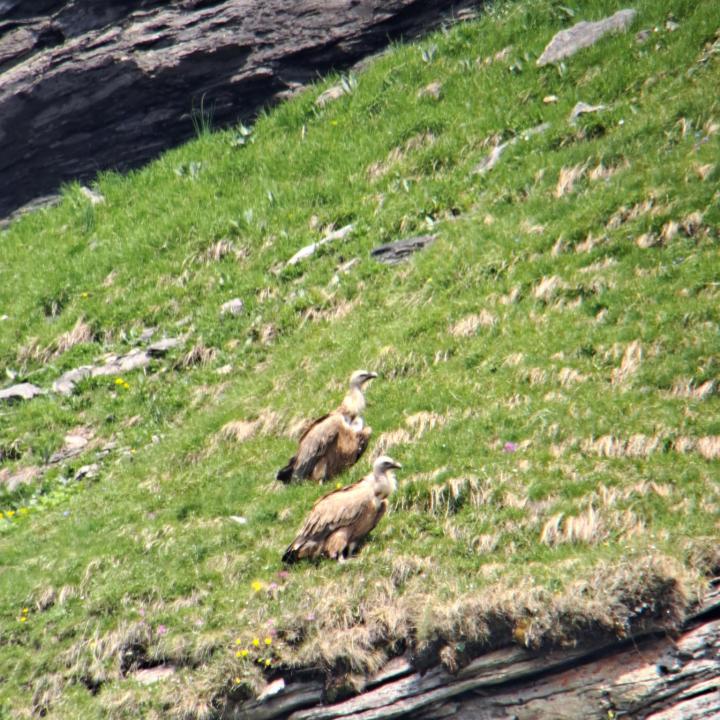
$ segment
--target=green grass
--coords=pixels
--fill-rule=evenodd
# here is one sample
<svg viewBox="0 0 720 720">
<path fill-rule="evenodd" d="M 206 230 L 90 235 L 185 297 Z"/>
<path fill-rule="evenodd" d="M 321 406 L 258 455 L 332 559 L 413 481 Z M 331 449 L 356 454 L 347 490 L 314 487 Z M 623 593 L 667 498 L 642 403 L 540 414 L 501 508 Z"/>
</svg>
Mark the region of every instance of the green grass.
<svg viewBox="0 0 720 720">
<path fill-rule="evenodd" d="M 126 377 L 127 391 L 109 379 L 84 382 L 70 398 L 52 395 L 0 409 L 1 472 L 44 464 L 76 427 L 93 428 L 97 445 L 12 492 L 0 492 L 0 541 L 0 715 L 65 717 L 212 716 L 224 702 L 251 694 L 276 675 L 364 672 L 406 647 L 427 658 L 467 640 L 468 652 L 504 642 L 569 643 L 635 631 L 681 613 L 715 565 L 720 497 L 713 437 L 720 435 L 719 395 L 683 396 L 677 383 L 718 383 L 718 223 L 720 219 L 719 7 L 713 1 L 651 0 L 641 4 L 632 33 L 607 38 L 557 67 L 537 68 L 534 61 L 555 31 L 577 20 L 600 18 L 622 6 L 609 0 L 566 2 L 497 2 L 481 19 L 437 33 L 419 45 L 397 46 L 359 75 L 353 92 L 319 110 L 314 99 L 330 81 L 261 116 L 242 146 L 235 131 L 207 133 L 130 176 L 102 175 L 97 185 L 107 202 L 93 207 L 76 186 L 67 187 L 61 206 L 23 218 L 0 235 L 0 365 L 45 388 L 66 369 L 132 348 L 146 326 L 173 337 L 189 333 L 185 348 Z M 272 478 L 295 447 L 289 428 L 338 404 L 351 371 L 364 366 L 381 374 L 369 389 L 366 419 L 374 431 L 368 456 L 382 443 L 404 465 L 393 506 L 356 559 L 346 565 L 304 564 L 284 572 L 279 558 L 311 505 L 327 489 L 309 484 L 281 488 Z M 434 245 L 402 266 L 380 266 L 368 254 L 377 244 L 429 231 L 439 236 Z M 545 121 L 550 129 L 508 147 L 497 166 L 485 175 L 472 172 L 493 146 Z M 297 249 L 350 222 L 354 232 L 292 268 L 284 265 Z M 178 668 L 176 679 L 145 688 L 131 679 L 134 669 L 163 661 Z M 47 360 L 56 340 L 82 317 L 95 338 Z M 98 479 L 75 482 L 73 473 L 111 439 L 117 446 L 102 460 Z M 219 430 L 230 420 L 264 421 L 245 443 L 223 439 Z M 660 244 L 643 250 L 634 241 L 645 232 L 660 235 L 671 220 L 686 226 Z M 561 169 L 586 167 L 570 193 L 555 196 Z M 182 364 L 183 355 L 198 343 L 216 351 L 206 364 Z M 608 107 L 568 125 L 570 110 L 580 100 Z M 643 349 L 640 364 L 618 375 L 624 354 L 634 341 Z M 235 296 L 244 299 L 243 316 L 220 318 L 219 305 Z M 466 336 L 450 330 L 471 314 L 486 320 Z M 441 99 L 417 98 L 418 89 L 441 80 Z M 367 472 L 367 456 L 340 481 L 352 482 Z M 206 253 L 223 240 L 233 251 L 214 261 Z M 642 28 L 658 28 L 644 45 L 633 37 Z M 555 275 L 555 290 L 542 297 L 535 291 Z M 507 59 L 482 63 L 509 45 Z M 337 268 L 354 257 L 360 260 L 346 273 Z M 600 164 L 613 173 L 593 179 Z"/>
</svg>

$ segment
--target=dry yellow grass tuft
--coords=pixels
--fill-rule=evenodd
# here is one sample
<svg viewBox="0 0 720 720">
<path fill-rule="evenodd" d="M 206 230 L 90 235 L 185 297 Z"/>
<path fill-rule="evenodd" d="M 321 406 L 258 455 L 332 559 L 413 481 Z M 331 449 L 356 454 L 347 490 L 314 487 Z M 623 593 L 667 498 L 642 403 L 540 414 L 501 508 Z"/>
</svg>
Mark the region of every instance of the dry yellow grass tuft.
<svg viewBox="0 0 720 720">
<path fill-rule="evenodd" d="M 597 439 L 593 438 L 585 440 L 580 444 L 583 452 L 603 457 L 614 458 L 628 457 L 645 458 L 664 447 L 664 437 L 660 435 L 648 436 L 641 434 L 634 434 L 627 440 L 611 435 L 605 435 Z"/>
<path fill-rule="evenodd" d="M 709 380 L 699 385 L 692 379 L 681 378 L 674 381 L 670 394 L 675 397 L 686 398 L 700 400 L 705 400 L 715 394 L 716 390 L 715 380 Z"/>
<path fill-rule="evenodd" d="M 372 454 L 372 460 L 386 453 L 393 447 L 397 445 L 415 443 L 428 431 L 444 425 L 450 420 L 450 415 L 442 415 L 432 412 L 421 411 L 406 418 L 405 422 L 408 428 L 399 428 L 383 433 L 378 439 Z"/>
<path fill-rule="evenodd" d="M 246 257 L 248 253 L 246 249 L 238 249 L 232 242 L 227 239 L 221 239 L 214 243 L 205 251 L 201 257 L 201 261 L 207 264 L 219 261 L 226 257 L 231 256 L 238 260 Z"/>
<path fill-rule="evenodd" d="M 215 358 L 217 351 L 215 348 L 205 346 L 201 338 L 179 361 L 178 367 L 185 369 L 198 365 L 203 366 L 210 363 Z"/>
<path fill-rule="evenodd" d="M 516 303 L 520 300 L 521 296 L 521 290 L 519 286 L 514 286 L 508 294 L 500 297 L 499 300 L 500 304 L 507 305 L 511 305 Z"/>
<path fill-rule="evenodd" d="M 229 440 L 242 443 L 250 439 L 256 434 L 258 427 L 258 421 L 237 420 L 226 423 L 219 432 L 221 438 L 225 440 Z"/>
<path fill-rule="evenodd" d="M 317 309 L 319 308 L 310 308 L 303 313 L 302 319 L 303 323 L 317 321 L 327 321 L 332 322 L 342 319 L 351 313 L 360 302 L 360 298 L 357 297 L 350 301 L 341 300 L 327 308 Z"/>
<path fill-rule="evenodd" d="M 698 439 L 695 448 L 698 454 L 708 460 L 714 460 L 720 458 L 720 436 L 707 436 Z"/>
<path fill-rule="evenodd" d="M 424 132 L 416 135 L 407 140 L 403 146 L 396 147 L 389 152 L 385 160 L 374 163 L 369 166 L 367 171 L 369 179 L 372 181 L 380 179 L 390 172 L 394 166 L 404 159 L 410 153 L 416 151 L 422 148 L 431 146 L 436 140 L 435 135 L 430 132 Z"/>
<path fill-rule="evenodd" d="M 669 209 L 668 207 L 657 203 L 655 196 L 650 196 L 645 200 L 632 206 L 631 209 L 623 205 L 611 216 L 606 225 L 607 229 L 612 230 L 617 229 L 626 223 L 631 222 L 642 216 L 649 214 L 655 216 L 666 213 Z"/>
<path fill-rule="evenodd" d="M 637 246 L 641 249 L 649 249 L 657 246 L 662 243 L 662 239 L 652 232 L 648 232 L 642 234 L 636 238 L 635 242 Z"/>
<path fill-rule="evenodd" d="M 589 252 L 602 242 L 602 239 L 596 237 L 591 233 L 589 233 L 586 238 L 575 246 L 575 253 L 584 253 Z"/>
<path fill-rule="evenodd" d="M 618 264 L 618 261 L 614 258 L 610 257 L 606 257 L 579 269 L 580 273 L 586 274 L 603 271 Z"/>
<path fill-rule="evenodd" d="M 557 199 L 572 192 L 577 181 L 581 179 L 587 170 L 587 161 L 568 167 L 563 167 L 560 171 L 554 195 Z"/>
<path fill-rule="evenodd" d="M 567 284 L 558 276 L 554 275 L 549 277 L 543 277 L 533 290 L 533 294 L 535 298 L 548 303 L 558 295 L 563 290 L 567 288 Z"/>
<path fill-rule="evenodd" d="M 545 227 L 532 221 L 528 219 L 524 219 L 521 224 L 521 230 L 527 234 L 535 234 L 540 235 L 544 233 Z"/>
<path fill-rule="evenodd" d="M 643 357 L 643 349 L 639 340 L 635 340 L 628 345 L 623 355 L 620 366 L 612 371 L 611 378 L 612 385 L 622 385 L 639 370 Z"/>
<path fill-rule="evenodd" d="M 564 367 L 559 371 L 558 378 L 561 386 L 566 387 L 578 383 L 583 382 L 588 378 L 572 368 Z"/>
<path fill-rule="evenodd" d="M 699 232 L 703 225 L 703 221 L 704 217 L 702 212 L 698 211 L 691 212 L 680 222 L 683 232 L 689 237 L 694 237 Z"/>
<path fill-rule="evenodd" d="M 569 248 L 569 245 L 562 235 L 558 237 L 551 250 L 551 257 L 557 257 L 567 252 Z"/>
<path fill-rule="evenodd" d="M 526 378 L 530 385 L 534 386 L 537 385 L 542 385 L 548 381 L 548 373 L 544 369 L 537 367 L 533 367 L 527 372 Z"/>
<path fill-rule="evenodd" d="M 451 326 L 450 333 L 456 337 L 469 337 L 475 334 L 479 328 L 493 328 L 497 323 L 497 317 L 488 311 L 484 309 L 479 313 L 466 316 Z"/>
<path fill-rule="evenodd" d="M 545 523 L 540 534 L 540 540 L 544 545 L 555 546 L 570 543 L 580 543 L 595 544 L 603 540 L 606 535 L 601 517 L 594 507 L 589 506 L 586 511 L 578 516 L 565 517 L 562 513 L 556 514 Z"/>
<path fill-rule="evenodd" d="M 517 352 L 511 354 L 507 356 L 503 362 L 503 365 L 507 367 L 516 367 L 520 365 L 523 361 L 525 356 L 522 352 Z"/>
<path fill-rule="evenodd" d="M 707 164 L 696 164 L 694 167 L 694 171 L 703 183 L 712 173 L 715 167 L 715 165 L 711 163 Z"/>
<path fill-rule="evenodd" d="M 95 338 L 94 333 L 90 325 L 86 323 L 82 317 L 79 317 L 72 329 L 58 337 L 53 344 L 46 349 L 49 358 L 57 357 L 76 345 L 93 342 Z"/>
</svg>

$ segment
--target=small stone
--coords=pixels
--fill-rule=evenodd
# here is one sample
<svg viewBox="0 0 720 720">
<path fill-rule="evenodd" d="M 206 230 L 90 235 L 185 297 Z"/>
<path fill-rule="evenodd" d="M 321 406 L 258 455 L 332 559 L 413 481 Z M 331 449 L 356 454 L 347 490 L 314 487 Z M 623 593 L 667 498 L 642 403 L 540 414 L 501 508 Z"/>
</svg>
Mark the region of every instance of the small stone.
<svg viewBox="0 0 720 720">
<path fill-rule="evenodd" d="M 350 260 L 340 264 L 337 269 L 339 273 L 347 274 L 353 267 L 359 263 L 359 258 L 353 258 Z"/>
<path fill-rule="evenodd" d="M 30 400 L 39 395 L 43 394 L 43 391 L 38 387 L 31 383 L 23 382 L 0 391 L 0 401 Z"/>
<path fill-rule="evenodd" d="M 145 328 L 140 335 L 137 342 L 145 343 L 152 339 L 152 338 L 157 328 Z"/>
<path fill-rule="evenodd" d="M 48 464 L 56 464 L 70 458 L 82 453 L 89 443 L 92 432 L 86 432 L 82 435 L 83 429 L 80 430 L 65 436 L 63 448 L 52 454 L 48 461 Z"/>
<path fill-rule="evenodd" d="M 92 464 L 81 466 L 76 472 L 74 478 L 77 481 L 85 479 L 94 479 L 98 476 L 100 467 L 98 463 L 92 463 Z"/>
<path fill-rule="evenodd" d="M 382 245 L 372 249 L 370 254 L 379 262 L 386 264 L 396 264 L 405 260 L 412 254 L 424 249 L 436 240 L 436 236 L 432 235 L 419 236 Z"/>
<path fill-rule="evenodd" d="M 665 27 L 668 32 L 673 32 L 679 29 L 680 27 L 679 23 L 676 22 L 672 20 L 669 20 L 665 23 Z"/>
<path fill-rule="evenodd" d="M 322 246 L 336 240 L 343 239 L 349 235 L 355 227 L 351 223 L 335 231 L 330 232 L 323 238 L 317 242 L 313 243 L 302 248 L 291 257 L 287 262 L 287 266 L 294 265 L 311 256 Z"/>
<path fill-rule="evenodd" d="M 89 188 L 85 186 L 80 187 L 80 191 L 90 202 L 92 206 L 96 205 L 101 204 L 105 202 L 105 197 L 100 193 Z"/>
<path fill-rule="evenodd" d="M 636 33 L 635 38 L 636 43 L 643 44 L 650 38 L 652 34 L 652 30 L 648 29 L 644 29 Z"/>
<path fill-rule="evenodd" d="M 72 394 L 77 383 L 81 380 L 91 376 L 92 372 L 92 366 L 82 366 L 68 371 L 55 381 L 53 382 L 52 389 L 56 393 L 67 396 Z"/>
<path fill-rule="evenodd" d="M 319 107 L 323 107 L 329 103 L 340 98 L 341 97 L 346 94 L 347 90 L 342 84 L 338 84 L 329 88 L 319 95 L 314 103 Z"/>
<path fill-rule="evenodd" d="M 579 116 L 585 114 L 597 112 L 604 110 L 606 106 L 601 104 L 599 105 L 591 105 L 581 101 L 576 104 L 570 114 L 569 119 L 569 124 L 574 124 Z"/>
<path fill-rule="evenodd" d="M 137 670 L 129 676 L 142 685 L 149 685 L 168 678 L 172 677 L 176 672 L 174 667 L 165 665 L 162 665 L 154 667 Z"/>
<path fill-rule="evenodd" d="M 635 241 L 637 246 L 642 249 L 648 249 L 661 244 L 661 240 L 658 236 L 651 232 L 640 235 Z"/>
<path fill-rule="evenodd" d="M 230 364 L 226 364 L 216 369 L 216 372 L 218 375 L 225 376 L 229 374 L 233 371 L 233 366 Z"/>
<path fill-rule="evenodd" d="M 543 103 L 546 104 L 553 104 L 557 103 L 559 99 L 558 96 L 554 95 L 548 95 L 543 98 Z"/>
<path fill-rule="evenodd" d="M 283 678 L 278 678 L 267 685 L 265 689 L 258 695 L 257 702 L 261 703 L 279 693 L 285 689 L 285 682 Z"/>
<path fill-rule="evenodd" d="M 176 338 L 165 338 L 152 344 L 147 349 L 147 354 L 151 357 L 160 357 L 165 355 L 170 350 L 176 347 L 180 344 L 180 340 Z"/>
<path fill-rule="evenodd" d="M 489 171 L 495 167 L 499 161 L 502 154 L 509 145 L 512 144 L 512 140 L 508 142 L 502 143 L 494 147 L 486 157 L 477 165 L 473 169 L 473 174 L 483 174 Z"/>
<path fill-rule="evenodd" d="M 420 89 L 417 94 L 417 98 L 425 98 L 425 97 L 434 99 L 439 100 L 441 96 L 442 85 L 439 81 L 435 81 Z"/>
<path fill-rule="evenodd" d="M 232 315 L 230 316 L 236 317 L 240 316 L 244 310 L 244 302 L 239 298 L 234 298 L 222 304 L 220 311 L 221 316 Z"/>
<path fill-rule="evenodd" d="M 229 519 L 234 522 L 238 524 L 243 525 L 247 524 L 247 518 L 246 518 L 242 516 L 231 515 L 233 516 L 229 516 Z"/>
<path fill-rule="evenodd" d="M 596 22 L 583 21 L 570 28 L 562 30 L 555 35 L 548 44 L 537 62 L 538 67 L 550 64 L 571 56 L 580 50 L 594 44 L 607 34 L 613 32 L 625 32 L 631 25 L 637 14 L 634 9 L 623 9 L 611 16 Z"/>
</svg>

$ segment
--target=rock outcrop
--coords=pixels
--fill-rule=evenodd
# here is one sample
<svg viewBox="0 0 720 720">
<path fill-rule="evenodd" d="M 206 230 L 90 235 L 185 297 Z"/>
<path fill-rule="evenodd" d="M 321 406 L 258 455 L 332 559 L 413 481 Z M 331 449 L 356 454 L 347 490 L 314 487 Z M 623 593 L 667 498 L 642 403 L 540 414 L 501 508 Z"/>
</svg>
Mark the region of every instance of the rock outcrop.
<svg viewBox="0 0 720 720">
<path fill-rule="evenodd" d="M 0 4 L 0 218 L 31 201 L 55 191 L 62 182 L 77 179 L 85 182 L 104 169 L 127 170 L 188 139 L 196 132 L 193 122 L 220 127 L 253 117 L 261 107 L 291 93 L 330 69 L 343 69 L 385 46 L 393 37 L 414 36 L 446 19 L 461 17 L 477 0 L 305 0 L 289 3 L 276 0 L 115 0 L 99 3 L 88 0 L 3 0 Z"/>
<path fill-rule="evenodd" d="M 229 703 L 221 716 L 226 720 L 386 720 L 394 719 L 437 720 L 441 718 L 460 720 L 556 720 L 628 718 L 639 720 L 703 720 L 720 717 L 720 591 L 715 580 L 703 605 L 690 614 L 674 638 L 666 633 L 649 633 L 629 639 L 562 650 L 534 651 L 515 646 L 504 647 L 480 656 L 453 673 L 439 664 L 421 673 L 404 657 L 395 658 L 367 682 L 362 693 L 339 702 L 329 702 L 320 682 L 290 682 L 276 678 L 255 701 L 239 704 Z"/>
</svg>

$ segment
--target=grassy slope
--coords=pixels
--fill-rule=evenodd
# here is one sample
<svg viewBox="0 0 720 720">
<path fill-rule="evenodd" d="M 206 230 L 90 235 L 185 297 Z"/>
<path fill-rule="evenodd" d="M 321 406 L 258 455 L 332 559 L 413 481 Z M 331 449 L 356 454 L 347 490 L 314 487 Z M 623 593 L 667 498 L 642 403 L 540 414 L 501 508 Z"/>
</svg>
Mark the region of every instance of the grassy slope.
<svg viewBox="0 0 720 720">
<path fill-rule="evenodd" d="M 644 2 L 634 29 L 659 28 L 646 44 L 637 44 L 632 34 L 607 39 L 556 68 L 536 69 L 534 60 L 555 31 L 572 21 L 601 17 L 621 6 L 609 0 L 560 4 L 544 1 L 502 3 L 480 20 L 437 34 L 419 46 L 397 47 L 359 76 L 355 92 L 319 110 L 312 89 L 257 121 L 251 145 L 237 147 L 234 132 L 207 134 L 129 177 L 103 176 L 98 183 L 107 203 L 94 207 L 72 186 L 60 207 L 25 218 L 1 235 L 0 364 L 47 388 L 59 373 L 111 351 L 128 350 L 147 325 L 216 350 L 209 363 L 173 368 L 175 357 L 127 377 L 127 391 L 109 381 L 86 383 L 68 400 L 53 395 L 0 410 L 0 447 L 16 446 L 21 457 L 4 461 L 11 469 L 44 462 L 71 429 L 82 425 L 119 444 L 94 482 L 64 482 L 93 452 L 50 471 L 41 483 L 2 497 L 0 509 L 23 512 L 0 522 L 0 713 L 23 715 L 47 706 L 52 717 L 102 717 L 172 712 L 203 716 L 224 696 L 240 697 L 286 667 L 370 670 L 405 643 L 431 655 L 451 640 L 443 658 L 451 665 L 463 646 L 454 643 L 573 641 L 596 632 L 627 633 L 633 609 L 652 618 L 681 606 L 701 584 L 718 531 L 717 460 L 677 450 L 679 440 L 720 436 L 718 395 L 700 399 L 671 392 L 677 382 L 718 380 L 718 171 L 720 109 L 718 52 L 707 51 L 720 25 L 717 3 L 674 0 Z M 337 403 L 350 372 L 360 366 L 381 372 L 369 392 L 368 422 L 375 428 L 370 452 L 383 443 L 404 466 L 393 510 L 353 563 L 298 566 L 283 574 L 279 556 L 322 487 L 280 487 L 271 478 L 293 449 L 290 426 Z M 372 246 L 431 228 L 439 242 L 406 265 L 384 268 L 367 257 Z M 323 226 L 354 223 L 352 236 L 288 271 L 282 261 L 321 235 Z M 128 670 L 162 660 L 181 667 L 176 680 L 145 689 L 124 676 Z M 472 174 L 492 145 L 545 121 L 550 130 L 510 146 L 490 174 Z M 45 362 L 41 353 L 82 316 L 96 337 Z M 648 250 L 636 246 L 635 238 L 700 211 L 703 222 Z M 244 443 L 221 438 L 227 421 L 256 418 L 265 425 Z M 621 379 L 613 375 L 634 340 L 643 348 L 640 365 Z M 587 169 L 569 193 L 555 196 L 561 170 L 580 164 Z M 579 100 L 609 106 L 571 126 L 566 118 Z M 627 440 L 641 452 L 606 452 L 592 442 L 607 435 Z M 449 332 L 454 323 L 485 311 L 486 322 L 466 337 Z M 242 318 L 219 320 L 219 305 L 237 295 L 247 306 Z M 205 253 L 218 241 L 229 241 L 238 253 L 208 261 Z M 443 83 L 441 99 L 417 98 L 418 90 L 436 79 Z M 540 282 L 556 275 L 563 283 L 543 298 L 535 296 Z M 610 221 L 622 206 L 639 210 L 619 224 Z M 365 459 L 341 481 L 352 482 L 368 470 Z M 360 262 L 335 278 L 338 265 L 353 257 Z M 615 172 L 593 180 L 589 174 L 601 164 Z M 508 45 L 508 57 L 482 63 Z"/>
</svg>

